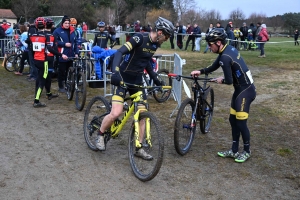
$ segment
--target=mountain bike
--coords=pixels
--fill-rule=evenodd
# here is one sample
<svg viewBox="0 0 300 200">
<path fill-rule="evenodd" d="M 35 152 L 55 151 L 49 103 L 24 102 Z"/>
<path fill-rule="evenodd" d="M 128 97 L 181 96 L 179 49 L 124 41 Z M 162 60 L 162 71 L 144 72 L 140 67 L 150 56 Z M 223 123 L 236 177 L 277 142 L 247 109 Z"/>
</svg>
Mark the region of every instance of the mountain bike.
<svg viewBox="0 0 300 200">
<path fill-rule="evenodd" d="M 108 141 L 112 138 L 118 137 L 120 132 L 132 114 L 133 116 L 133 120 L 129 134 L 129 139 L 128 152 L 131 168 L 135 176 L 142 181 L 148 181 L 154 178 L 159 171 L 163 161 L 164 143 L 163 137 L 161 132 L 162 130 L 158 120 L 149 110 L 149 104 L 144 102 L 142 90 L 124 99 L 124 116 L 120 119 L 116 119 L 113 124 L 104 134 L 104 138 L 105 146 L 107 146 Z M 95 151 L 98 150 L 95 143 L 103 118 L 108 114 L 109 114 L 111 109 L 110 104 L 103 96 L 95 96 L 89 103 L 86 109 L 83 128 L 84 130 L 84 138 L 89 148 Z M 125 83 L 125 88 L 139 88 L 140 90 L 147 89 L 170 89 L 172 86 L 143 86 Z M 152 155 L 153 159 L 149 161 L 135 156 L 136 148 L 142 148 L 148 153 Z M 144 136 L 142 144 L 140 142 L 140 131 L 144 131 Z M 146 107 L 142 109 L 137 106 L 142 104 Z M 139 125 L 144 122 L 144 127 Z M 131 101 L 130 107 L 127 102 Z"/>
<path fill-rule="evenodd" d="M 208 75 L 204 78 L 176 75 L 169 74 L 169 76 L 174 76 L 179 82 L 181 78 L 192 79 L 191 87 L 193 92 L 193 99 L 189 98 L 185 99 L 181 104 L 179 108 L 175 122 L 174 131 L 174 142 L 175 148 L 178 154 L 184 155 L 188 152 L 191 147 L 196 131 L 197 121 L 199 121 L 200 127 L 201 132 L 204 134 L 208 133 L 211 123 L 213 115 L 214 103 L 214 89 L 206 84 L 212 80 L 208 78 Z M 203 80 L 203 86 L 198 82 Z"/>
<path fill-rule="evenodd" d="M 20 67 L 20 62 L 22 57 L 22 53 L 23 53 L 19 47 L 16 52 L 14 53 L 16 54 L 12 54 L 7 57 L 4 63 L 4 65 L 5 69 L 9 72 L 19 71 Z M 27 60 L 25 60 L 24 67 L 24 69 L 28 69 L 27 71 L 29 72 L 29 64 Z"/>
<path fill-rule="evenodd" d="M 81 111 L 84 107 L 86 100 L 87 91 L 86 74 L 86 70 L 84 64 L 83 65 L 85 59 L 83 58 L 77 57 L 79 58 L 73 57 L 69 57 L 68 59 L 73 61 L 73 66 L 68 69 L 66 83 L 67 99 L 71 101 L 73 98 L 75 92 L 75 106 L 77 110 Z"/>
<path fill-rule="evenodd" d="M 160 103 L 167 101 L 169 99 L 172 92 L 172 90 L 170 89 L 163 89 L 165 90 L 161 90 L 147 91 L 147 93 L 152 94 L 155 100 Z M 169 71 L 166 69 L 161 69 L 156 72 L 158 79 L 162 82 L 164 86 L 171 86 L 172 88 L 172 78 L 170 77 L 168 77 Z M 143 73 L 143 81 L 145 86 L 150 86 L 154 84 L 147 73 Z"/>
</svg>

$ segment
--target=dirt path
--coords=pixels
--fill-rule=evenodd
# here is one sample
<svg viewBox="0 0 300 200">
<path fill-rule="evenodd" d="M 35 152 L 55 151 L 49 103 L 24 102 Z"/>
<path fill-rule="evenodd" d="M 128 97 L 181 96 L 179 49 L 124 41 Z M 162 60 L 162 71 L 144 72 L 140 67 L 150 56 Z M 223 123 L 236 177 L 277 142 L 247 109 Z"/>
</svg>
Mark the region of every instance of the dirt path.
<svg viewBox="0 0 300 200">
<path fill-rule="evenodd" d="M 158 110 L 162 110 L 158 114 L 161 120 L 161 124 L 169 124 L 164 126 L 165 148 L 164 161 L 160 172 L 152 181 L 144 183 L 136 179 L 131 171 L 127 154 L 127 134 L 125 130 L 119 139 L 110 141 L 106 152 L 94 152 L 88 149 L 83 137 L 82 125 L 84 112 L 77 112 L 74 107 L 74 101 L 69 102 L 64 95 L 50 101 L 43 96 L 42 101 L 48 104 L 47 108 L 37 109 L 32 108 L 33 94 L 33 83 L 26 82 L 24 77 L 18 77 L 1 70 L 0 128 L 0 199 L 94 199 L 289 199 L 299 199 L 300 195 L 299 188 L 300 184 L 299 177 L 299 138 L 297 121 L 291 122 L 292 128 L 284 129 L 296 137 L 294 141 L 275 136 L 284 128 L 274 128 L 265 136 L 260 136 L 258 128 L 253 128 L 253 157 L 245 163 L 239 164 L 229 159 L 223 159 L 216 156 L 218 150 L 227 148 L 230 144 L 229 126 L 227 122 L 227 109 L 229 102 L 216 102 L 216 105 L 226 104 L 226 109 L 216 107 L 213 131 L 206 135 L 197 134 L 191 150 L 185 157 L 179 156 L 175 151 L 173 143 L 172 128 L 175 118 L 168 118 L 175 104 L 172 99 L 167 103 L 153 106 Z M 287 146 L 296 151 L 289 157 L 283 157 L 277 154 L 274 143 L 279 144 L 283 147 Z M 254 107 L 252 113 L 259 112 L 260 108 Z M 251 127 L 258 124 L 254 121 L 250 121 Z M 52 88 L 57 89 L 57 85 L 55 82 Z M 266 143 L 259 142 L 263 138 Z M 268 138 L 273 134 L 273 139 Z M 150 97 L 150 103 L 154 104 Z M 218 127 L 218 123 L 223 125 Z"/>
</svg>

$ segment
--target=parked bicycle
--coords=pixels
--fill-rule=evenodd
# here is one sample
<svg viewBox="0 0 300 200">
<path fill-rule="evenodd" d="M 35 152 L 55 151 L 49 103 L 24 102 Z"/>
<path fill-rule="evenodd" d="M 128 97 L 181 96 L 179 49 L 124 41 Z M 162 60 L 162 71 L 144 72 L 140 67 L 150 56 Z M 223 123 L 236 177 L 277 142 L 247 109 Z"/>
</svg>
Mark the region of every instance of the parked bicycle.
<svg viewBox="0 0 300 200">
<path fill-rule="evenodd" d="M 149 94 L 153 95 L 154 99 L 158 102 L 161 103 L 166 101 L 169 99 L 172 92 L 172 90 L 170 89 L 166 89 L 162 90 L 147 91 Z M 172 78 L 168 76 L 169 72 L 167 69 L 161 69 L 156 72 L 158 79 L 162 82 L 164 86 L 171 86 L 172 88 Z M 143 77 L 144 85 L 146 86 L 150 86 L 154 85 L 153 80 L 151 80 L 149 75 L 148 74 L 144 72 Z"/>
<path fill-rule="evenodd" d="M 132 114 L 133 116 L 133 120 L 129 134 L 128 154 L 131 167 L 134 174 L 140 181 L 148 181 L 154 178 L 159 171 L 163 160 L 164 142 L 163 137 L 161 132 L 162 130 L 158 120 L 149 110 L 149 105 L 144 102 L 142 90 L 124 99 L 124 115 L 120 121 L 120 119 L 116 119 L 111 127 L 104 134 L 104 140 L 106 147 L 108 142 L 112 138 L 116 138 Z M 84 125 L 83 127 L 85 140 L 89 148 L 95 151 L 98 150 L 95 144 L 95 141 L 103 119 L 106 115 L 110 113 L 111 107 L 109 102 L 103 96 L 95 96 L 89 103 L 86 110 L 84 118 Z M 147 89 L 170 89 L 172 86 L 142 86 L 131 84 L 126 84 L 125 82 L 127 88 L 139 88 L 140 90 Z M 142 147 L 147 153 L 152 155 L 153 159 L 149 161 L 135 156 L 136 148 L 140 148 Z M 140 142 L 140 131 L 144 131 L 144 136 L 142 144 Z M 139 109 L 138 105 L 143 104 L 146 109 Z M 139 125 L 141 121 L 145 121 L 145 126 L 141 127 Z M 128 101 L 132 101 L 129 107 Z"/>
<path fill-rule="evenodd" d="M 73 61 L 73 66 L 68 69 L 66 83 L 67 99 L 71 101 L 73 98 L 75 92 L 75 106 L 77 110 L 81 111 L 84 107 L 86 100 L 87 91 L 86 74 L 86 69 L 84 64 L 85 58 L 75 57 L 69 57 L 68 59 Z"/>
<path fill-rule="evenodd" d="M 7 57 L 4 63 L 4 65 L 5 69 L 9 72 L 19 71 L 20 70 L 20 66 L 22 57 L 22 53 L 23 53 L 20 48 L 17 48 L 17 50 L 15 54 L 12 54 Z M 30 67 L 29 63 L 26 59 L 24 65 L 24 73 L 29 73 Z"/>
<path fill-rule="evenodd" d="M 185 99 L 181 104 L 179 108 L 175 122 L 174 131 L 174 142 L 175 148 L 178 154 L 184 155 L 190 150 L 196 131 L 197 121 L 201 122 L 200 123 L 200 129 L 203 134 L 208 133 L 211 123 L 213 115 L 214 103 L 214 90 L 209 86 L 207 86 L 207 82 L 211 81 L 207 74 L 205 78 L 177 75 L 175 74 L 169 74 L 169 76 L 174 77 L 179 81 L 183 78 L 192 79 L 191 86 L 193 93 L 193 99 L 189 98 Z M 203 86 L 198 82 L 203 80 Z"/>
</svg>

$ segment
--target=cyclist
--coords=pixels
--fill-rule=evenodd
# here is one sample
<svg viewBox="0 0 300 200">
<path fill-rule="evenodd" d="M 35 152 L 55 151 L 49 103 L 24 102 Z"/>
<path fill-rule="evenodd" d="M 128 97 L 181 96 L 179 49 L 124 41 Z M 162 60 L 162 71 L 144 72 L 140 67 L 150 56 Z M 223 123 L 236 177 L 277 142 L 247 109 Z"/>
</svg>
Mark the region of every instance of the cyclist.
<svg viewBox="0 0 300 200">
<path fill-rule="evenodd" d="M 100 32 L 95 34 L 95 36 L 94 41 L 92 46 L 95 46 L 96 45 L 102 48 L 107 49 L 107 44 L 109 39 L 113 40 L 113 45 L 112 43 L 111 47 L 115 45 L 115 40 L 107 31 L 103 31 L 105 30 L 105 22 L 100 21 L 100 22 L 97 23 L 97 25 L 99 29 Z"/>
<path fill-rule="evenodd" d="M 81 47 L 82 40 L 82 36 L 81 32 L 77 29 L 77 22 L 76 18 L 70 18 L 70 26 L 72 26 L 74 28 L 76 36 L 77 36 L 77 45 L 80 50 Z"/>
<path fill-rule="evenodd" d="M 105 150 L 105 147 L 103 134 L 122 113 L 124 100 L 127 90 L 122 87 L 123 82 L 142 85 L 142 75 L 145 69 L 153 80 L 156 85 L 161 85 L 163 84 L 159 81 L 150 64 L 151 59 L 158 47 L 172 35 L 174 31 L 174 27 L 172 23 L 166 19 L 159 17 L 155 24 L 155 28 L 150 32 L 146 33 L 136 33 L 123 45 L 117 51 L 114 55 L 114 58 L 112 62 L 112 70 L 113 74 L 111 78 L 111 83 L 116 86 L 112 100 L 112 108 L 110 113 L 104 118 L 96 141 L 96 145 L 99 150 Z M 152 156 L 147 153 L 141 148 L 136 149 L 136 156 L 140 157 L 147 160 L 151 160 Z M 137 89 L 128 89 L 129 94 L 133 94 L 137 92 Z M 146 102 L 147 97 L 144 90 L 143 98 Z M 143 133 L 140 134 L 140 141 L 142 144 Z"/>
<path fill-rule="evenodd" d="M 45 27 L 44 32 L 47 38 L 47 51 L 46 49 L 47 57 L 46 59 L 48 63 L 48 75 L 46 79 L 45 86 L 46 91 L 47 99 L 50 100 L 59 96 L 58 94 L 52 94 L 51 91 L 51 85 L 52 79 L 51 81 L 54 71 L 54 56 L 62 57 L 63 55 L 57 51 L 57 43 L 51 31 L 54 24 L 54 22 L 51 18 L 47 18 L 45 19 L 46 25 L 46 29 Z M 64 56 L 67 60 L 67 56 L 65 54 Z"/>
<path fill-rule="evenodd" d="M 213 80 L 220 84 L 233 84 L 234 88 L 234 91 L 231 102 L 230 116 L 229 119 L 232 129 L 232 138 L 233 140 L 231 149 L 223 152 L 218 152 L 218 155 L 222 157 L 234 157 L 236 162 L 244 162 L 251 156 L 250 147 L 250 134 L 247 123 L 251 102 L 255 99 L 256 95 L 255 87 L 253 83 L 253 79 L 251 73 L 243 59 L 240 55 L 237 49 L 225 43 L 227 36 L 223 28 L 215 28 L 209 32 L 205 38 L 212 52 L 219 54 L 219 55 L 213 64 L 207 68 L 199 70 L 192 71 L 191 75 L 195 77 L 199 76 L 201 74 L 209 73 L 214 71 L 221 67 L 224 73 L 224 77 L 219 77 Z M 244 150 L 240 155 L 238 151 L 240 134 L 242 137 L 244 146 Z"/>
<path fill-rule="evenodd" d="M 58 51 L 68 56 L 69 57 L 78 57 L 79 52 L 77 42 L 77 37 L 75 31 L 75 29 L 71 26 L 70 28 L 70 19 L 68 16 L 64 16 L 62 19 L 61 23 L 61 27 L 57 28 L 53 33 L 58 45 Z M 72 60 L 65 60 L 61 58 L 59 59 L 58 72 L 58 80 L 59 92 L 63 93 L 67 92 L 66 91 L 64 87 L 64 82 L 65 84 L 68 69 L 72 66 L 73 62 Z"/>
<path fill-rule="evenodd" d="M 30 40 L 32 44 L 33 50 L 34 63 L 35 65 L 38 69 L 38 78 L 36 82 L 35 101 L 34 99 L 33 107 L 37 108 L 40 107 L 44 107 L 47 105 L 39 102 L 40 96 L 45 85 L 48 74 L 48 65 L 46 51 L 47 53 L 46 48 L 52 53 L 54 53 L 51 47 L 48 47 L 49 41 L 47 41 L 47 37 L 45 33 L 44 34 L 44 29 L 46 25 L 46 20 L 42 17 L 38 17 L 35 21 L 36 28 L 38 29 L 37 33 L 33 34 L 30 36 Z M 66 55 L 63 55 L 63 58 L 66 59 Z"/>
</svg>

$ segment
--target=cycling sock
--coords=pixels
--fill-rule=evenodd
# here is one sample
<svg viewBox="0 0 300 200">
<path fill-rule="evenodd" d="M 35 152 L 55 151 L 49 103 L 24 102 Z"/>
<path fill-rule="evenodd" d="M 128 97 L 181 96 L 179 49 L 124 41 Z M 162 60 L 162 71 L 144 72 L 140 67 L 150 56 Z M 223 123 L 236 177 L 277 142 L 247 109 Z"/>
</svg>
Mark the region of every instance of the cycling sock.
<svg viewBox="0 0 300 200">
<path fill-rule="evenodd" d="M 103 134 L 99 129 L 98 135 L 103 136 L 104 136 L 104 132 Z"/>
</svg>

